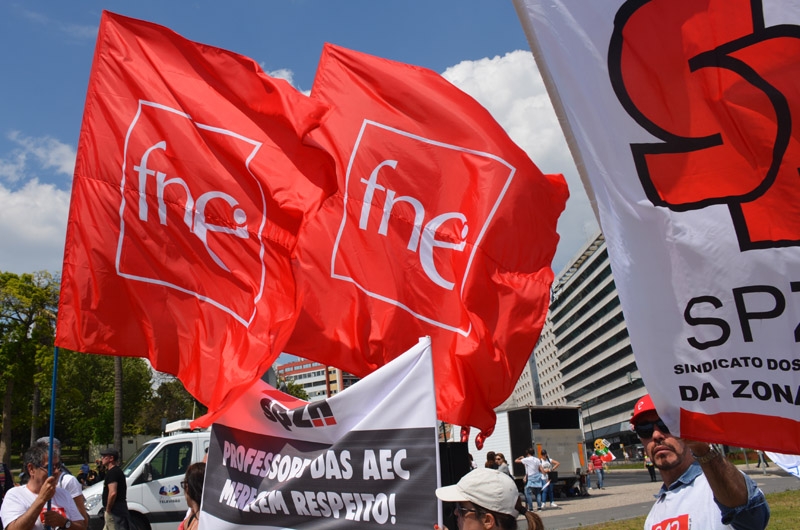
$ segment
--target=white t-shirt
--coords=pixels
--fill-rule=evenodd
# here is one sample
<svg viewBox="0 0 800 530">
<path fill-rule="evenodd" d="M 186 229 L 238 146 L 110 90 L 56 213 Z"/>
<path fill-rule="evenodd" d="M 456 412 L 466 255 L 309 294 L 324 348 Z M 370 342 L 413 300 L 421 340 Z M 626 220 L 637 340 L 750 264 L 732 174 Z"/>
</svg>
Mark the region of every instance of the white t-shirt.
<svg viewBox="0 0 800 530">
<path fill-rule="evenodd" d="M 541 476 L 540 466 L 542 462 L 537 458 L 533 456 L 526 456 L 520 461 L 524 464 L 528 480 L 534 479 L 534 480 Z"/>
<path fill-rule="evenodd" d="M 0 519 L 5 527 L 20 517 L 31 507 L 36 500 L 37 495 L 32 492 L 25 486 L 19 486 L 11 489 L 7 492 L 3 500 L 2 507 L 0 507 Z M 78 510 L 71 496 L 66 490 L 57 487 L 51 503 L 51 510 L 59 512 L 67 517 L 68 519 L 82 521 L 83 517 Z M 45 527 L 41 515 L 35 520 L 34 529 L 39 530 L 44 530 Z M 45 504 L 43 511 L 47 509 Z"/>
<path fill-rule="evenodd" d="M 58 481 L 58 487 L 63 489 L 67 491 L 73 499 L 81 495 L 83 495 L 82 490 L 83 489 L 80 483 L 77 478 L 70 474 L 62 473 Z"/>
<path fill-rule="evenodd" d="M 691 529 L 714 530 L 729 529 L 733 526 L 721 524 L 721 511 L 713 500 L 713 493 L 705 475 L 701 473 L 691 483 L 673 491 L 668 490 L 658 498 L 648 515 L 644 526 L 645 530 L 687 530 Z"/>
</svg>

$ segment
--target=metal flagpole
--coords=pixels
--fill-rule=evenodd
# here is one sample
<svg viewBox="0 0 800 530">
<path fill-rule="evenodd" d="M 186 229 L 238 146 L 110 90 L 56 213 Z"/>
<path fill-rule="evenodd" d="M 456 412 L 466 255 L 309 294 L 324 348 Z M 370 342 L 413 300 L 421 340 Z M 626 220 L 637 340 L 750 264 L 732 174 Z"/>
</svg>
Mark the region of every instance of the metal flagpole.
<svg viewBox="0 0 800 530">
<path fill-rule="evenodd" d="M 48 477 L 53 475 L 54 433 L 55 412 L 57 373 L 59 347 L 54 347 L 54 358 L 52 375 L 51 396 L 49 431 L 48 473 Z M 51 510 L 52 499 L 47 501 L 47 510 Z M 50 530 L 50 526 L 45 526 L 46 530 Z"/>
</svg>

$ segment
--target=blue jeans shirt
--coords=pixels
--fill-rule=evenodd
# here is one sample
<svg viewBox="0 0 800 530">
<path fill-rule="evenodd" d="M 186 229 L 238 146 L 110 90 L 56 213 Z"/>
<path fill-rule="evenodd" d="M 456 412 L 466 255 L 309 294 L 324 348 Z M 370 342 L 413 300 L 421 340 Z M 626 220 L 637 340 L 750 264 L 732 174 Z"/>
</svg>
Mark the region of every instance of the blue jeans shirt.
<svg viewBox="0 0 800 530">
<path fill-rule="evenodd" d="M 737 530 L 762 530 L 766 528 L 770 514 L 769 508 L 763 493 L 749 476 L 744 475 L 748 490 L 748 499 L 745 504 L 737 507 L 731 508 L 721 505 L 714 497 L 714 501 L 720 511 L 722 524 L 730 525 Z M 659 498 L 669 491 L 677 494 L 682 490 L 688 488 L 702 473 L 701 465 L 695 462 L 668 488 L 663 485 L 655 497 Z"/>
</svg>

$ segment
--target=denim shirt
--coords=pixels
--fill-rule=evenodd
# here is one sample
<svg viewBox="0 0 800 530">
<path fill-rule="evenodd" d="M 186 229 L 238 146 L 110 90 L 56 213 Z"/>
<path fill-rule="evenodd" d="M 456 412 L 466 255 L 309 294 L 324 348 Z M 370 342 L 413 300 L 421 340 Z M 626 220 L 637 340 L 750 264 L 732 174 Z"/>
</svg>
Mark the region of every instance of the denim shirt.
<svg viewBox="0 0 800 530">
<path fill-rule="evenodd" d="M 763 493 L 749 476 L 743 473 L 746 482 L 748 491 L 748 499 L 746 503 L 740 506 L 732 508 L 721 505 L 714 497 L 714 501 L 721 512 L 721 522 L 737 530 L 762 530 L 766 528 L 770 514 L 769 508 Z M 688 487 L 703 473 L 700 464 L 695 462 L 668 488 L 663 485 L 655 497 L 660 498 L 668 492 L 675 494 Z"/>
</svg>

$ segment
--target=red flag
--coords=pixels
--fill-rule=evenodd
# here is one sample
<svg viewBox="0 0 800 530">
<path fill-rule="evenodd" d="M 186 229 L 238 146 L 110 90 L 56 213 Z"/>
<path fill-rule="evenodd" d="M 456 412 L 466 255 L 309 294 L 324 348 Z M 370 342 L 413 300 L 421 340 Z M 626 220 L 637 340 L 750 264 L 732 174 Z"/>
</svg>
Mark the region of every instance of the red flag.
<svg viewBox="0 0 800 530">
<path fill-rule="evenodd" d="M 307 212 L 314 211 L 335 185 L 332 163 L 322 150 L 301 145 L 300 138 L 317 125 L 328 108 L 299 93 L 284 81 L 267 77 L 253 60 L 224 50 L 188 41 L 166 28 L 105 12 L 102 18 L 90 80 L 74 178 L 66 243 L 56 344 L 77 351 L 114 355 L 148 357 L 155 369 L 177 375 L 188 391 L 214 411 L 227 399 L 261 376 L 280 352 L 296 319 L 294 288 L 290 262 L 297 231 Z"/>
<path fill-rule="evenodd" d="M 494 425 L 494 409 L 510 395 L 539 335 L 546 313 L 553 274 L 549 267 L 557 245 L 556 222 L 568 195 L 563 176 L 544 176 L 483 107 L 439 75 L 428 70 L 326 45 L 311 95 L 333 107 L 322 126 L 309 136 L 335 156 L 340 191 L 325 201 L 319 214 L 301 231 L 297 249 L 297 280 L 304 307 L 287 351 L 363 376 L 411 347 L 422 335 L 432 336 L 439 419 L 461 425 L 473 425 L 489 433 Z"/>
</svg>

